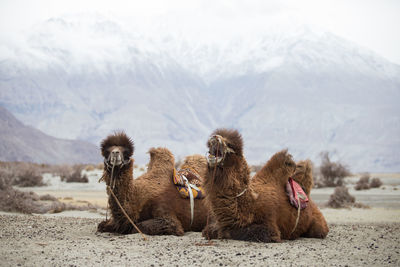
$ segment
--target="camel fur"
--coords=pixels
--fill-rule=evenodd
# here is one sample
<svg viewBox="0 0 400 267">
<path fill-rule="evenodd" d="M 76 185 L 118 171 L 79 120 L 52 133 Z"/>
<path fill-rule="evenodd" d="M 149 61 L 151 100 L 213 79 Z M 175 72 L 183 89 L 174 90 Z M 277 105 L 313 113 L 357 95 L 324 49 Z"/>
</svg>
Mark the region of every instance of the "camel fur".
<svg viewBox="0 0 400 267">
<path fill-rule="evenodd" d="M 325 238 L 329 230 L 325 220 L 315 203 L 309 198 L 308 207 L 301 211 L 299 221 L 296 227 L 297 209 L 291 206 L 285 191 L 285 185 L 291 176 L 304 187 L 308 197 L 312 186 L 311 161 L 300 161 L 298 170 L 292 156 L 285 150 L 276 153 L 251 180 L 250 171 L 243 154 L 243 143 L 241 135 L 235 130 L 218 129 L 211 136 L 207 143 L 210 155 L 208 172 L 205 179 L 204 187 L 207 195 L 206 199 L 213 217 L 213 222 L 203 231 L 203 235 L 209 238 L 221 238 L 262 242 L 279 242 L 283 239 L 294 239 L 300 237 Z"/>
<path fill-rule="evenodd" d="M 133 156 L 134 146 L 130 138 L 124 132 L 117 132 L 103 140 L 101 144 L 101 150 L 105 163 L 102 180 L 111 187 L 125 211 L 143 233 L 150 235 L 183 235 L 185 231 L 201 231 L 206 223 L 207 210 L 201 199 L 195 201 L 194 223 L 190 226 L 190 204 L 188 199 L 181 198 L 172 181 L 174 170 L 174 156 L 167 148 L 153 148 L 149 149 L 150 159 L 147 172 L 136 179 L 133 178 Z M 122 212 L 115 200 L 108 191 L 108 204 L 111 211 L 111 218 L 101 222 L 98 226 L 98 232 L 111 232 L 123 234 L 129 234 L 137 232 Z M 204 174 L 207 167 L 206 158 L 194 155 L 186 158 L 184 163 L 187 167 Z M 113 162 L 123 164 L 111 166 Z"/>
</svg>

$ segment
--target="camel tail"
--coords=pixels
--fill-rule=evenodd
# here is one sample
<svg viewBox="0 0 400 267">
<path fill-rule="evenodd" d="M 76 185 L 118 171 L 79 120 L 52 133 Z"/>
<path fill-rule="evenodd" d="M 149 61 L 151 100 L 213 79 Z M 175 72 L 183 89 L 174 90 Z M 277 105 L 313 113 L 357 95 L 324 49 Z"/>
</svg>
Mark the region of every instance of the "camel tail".
<svg viewBox="0 0 400 267">
<path fill-rule="evenodd" d="M 305 161 L 300 161 L 296 163 L 296 170 L 293 179 L 300 184 L 303 188 L 308 197 L 314 184 L 313 180 L 312 169 L 312 164 L 310 160 L 303 160 Z"/>
</svg>

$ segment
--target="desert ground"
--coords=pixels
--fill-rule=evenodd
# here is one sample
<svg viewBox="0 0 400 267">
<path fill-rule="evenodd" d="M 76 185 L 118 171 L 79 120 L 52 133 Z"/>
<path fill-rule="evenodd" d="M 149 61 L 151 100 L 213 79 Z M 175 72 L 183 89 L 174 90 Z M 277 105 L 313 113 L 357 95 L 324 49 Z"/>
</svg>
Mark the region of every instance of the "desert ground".
<svg viewBox="0 0 400 267">
<path fill-rule="evenodd" d="M 138 234 L 124 236 L 105 233 L 96 233 L 97 224 L 105 218 L 106 197 L 104 184 L 97 183 L 99 172 L 93 172 L 89 174 L 89 184 L 62 183 L 56 177 L 46 176 L 48 186 L 40 187 L 24 188 L 25 191 L 33 191 L 40 195 L 50 194 L 65 202 L 80 205 L 95 204 L 99 209 L 91 211 L 65 211 L 60 213 L 39 215 L 35 214 L 28 215 L 0 212 L 0 266 L 96 266 L 103 265 L 128 266 L 293 266 L 400 266 L 400 174 L 370 174 L 381 178 L 383 185 L 379 188 L 356 192 L 353 188 L 357 177 L 351 177 L 346 179 L 349 192 L 356 197 L 356 201 L 368 205 L 370 209 L 333 209 L 323 207 L 334 188 L 313 189 L 312 197 L 321 207 L 330 227 L 330 233 L 326 239 L 301 239 L 279 243 L 256 243 L 228 240 L 216 240 L 209 243 L 201 237 L 200 233 L 188 232 L 183 237 L 169 236 L 150 236 L 146 241 Z"/>
</svg>

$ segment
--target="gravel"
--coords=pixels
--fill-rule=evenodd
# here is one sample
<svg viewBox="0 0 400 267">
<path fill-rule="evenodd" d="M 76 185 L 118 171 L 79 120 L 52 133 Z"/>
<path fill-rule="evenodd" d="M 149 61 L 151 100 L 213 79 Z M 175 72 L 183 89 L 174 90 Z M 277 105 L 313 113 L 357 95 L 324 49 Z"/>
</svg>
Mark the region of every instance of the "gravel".
<svg viewBox="0 0 400 267">
<path fill-rule="evenodd" d="M 330 223 L 330 233 L 326 239 L 301 239 L 279 243 L 255 243 L 227 240 L 216 240 L 210 244 L 202 238 L 200 233 L 186 233 L 184 237 L 168 236 L 151 236 L 146 242 L 137 234 L 123 236 L 105 233 L 96 233 L 97 225 L 102 219 L 67 217 L 48 217 L 40 215 L 9 215 L 1 214 L 0 219 L 0 266 L 145 266 L 289 266 L 293 265 L 300 266 L 400 266 L 400 222 L 380 223 L 348 223 L 344 222 L 336 223 Z"/>
</svg>

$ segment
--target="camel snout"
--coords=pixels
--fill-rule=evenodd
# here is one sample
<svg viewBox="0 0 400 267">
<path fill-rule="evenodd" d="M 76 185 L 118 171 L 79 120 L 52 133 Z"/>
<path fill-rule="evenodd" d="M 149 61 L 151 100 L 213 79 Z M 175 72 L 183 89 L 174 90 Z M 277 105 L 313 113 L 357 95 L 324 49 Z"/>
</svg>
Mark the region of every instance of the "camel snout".
<svg viewBox="0 0 400 267">
<path fill-rule="evenodd" d="M 111 152 L 110 154 L 110 158 L 109 160 L 112 165 L 117 165 L 117 166 L 122 164 L 123 160 L 122 154 L 120 150 L 118 148 L 114 148 Z"/>
</svg>

